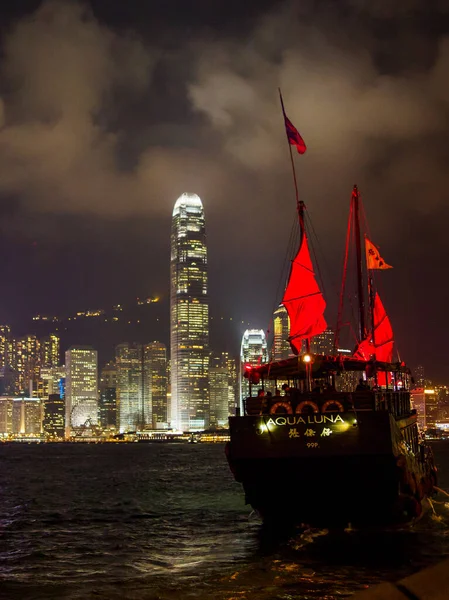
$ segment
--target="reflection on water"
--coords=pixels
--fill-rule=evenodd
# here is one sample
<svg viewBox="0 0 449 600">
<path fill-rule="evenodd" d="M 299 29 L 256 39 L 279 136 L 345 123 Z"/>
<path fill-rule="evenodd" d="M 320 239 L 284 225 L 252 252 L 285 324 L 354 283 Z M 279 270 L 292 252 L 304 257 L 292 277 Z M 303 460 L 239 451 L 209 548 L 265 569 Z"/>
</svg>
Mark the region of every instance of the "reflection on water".
<svg viewBox="0 0 449 600">
<path fill-rule="evenodd" d="M 435 506 L 443 521 L 433 520 L 430 510 L 412 530 L 362 533 L 353 531 L 336 535 L 316 530 L 295 533 L 288 537 L 267 532 L 249 508 L 244 506 L 241 488 L 230 475 L 221 445 L 79 445 L 0 446 L 0 598 L 69 598 L 171 599 L 183 594 L 186 598 L 244 599 L 328 599 L 348 597 L 356 591 L 385 579 L 398 579 L 449 555 L 449 509 L 443 504 Z M 440 470 L 440 485 L 449 489 L 449 443 L 439 442 L 434 447 Z"/>
</svg>

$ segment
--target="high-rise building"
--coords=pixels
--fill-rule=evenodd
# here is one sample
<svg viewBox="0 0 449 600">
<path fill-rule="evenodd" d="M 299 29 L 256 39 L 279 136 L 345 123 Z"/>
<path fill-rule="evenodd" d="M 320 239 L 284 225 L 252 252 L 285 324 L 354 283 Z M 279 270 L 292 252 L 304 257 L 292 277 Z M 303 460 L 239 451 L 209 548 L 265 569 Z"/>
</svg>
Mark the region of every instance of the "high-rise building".
<svg viewBox="0 0 449 600">
<path fill-rule="evenodd" d="M 182 430 L 199 429 L 208 426 L 209 410 L 209 320 L 207 264 L 207 254 L 204 211 L 201 200 L 196 194 L 182 194 L 175 203 L 172 218 L 171 245 L 171 267 L 170 276 L 171 292 L 170 303 L 171 319 L 170 323 L 171 335 L 171 427 Z"/>
<path fill-rule="evenodd" d="M 228 416 L 235 416 L 236 412 L 236 407 L 240 405 L 239 400 L 239 376 L 240 372 L 239 365 L 240 367 L 239 360 L 228 356 L 227 360 L 228 376 Z"/>
<path fill-rule="evenodd" d="M 41 374 L 38 387 L 38 397 L 42 398 L 46 398 L 50 395 L 57 394 L 63 399 L 65 396 L 65 386 L 66 370 L 64 364 L 63 366 L 53 367 L 45 367 L 41 368 Z"/>
<path fill-rule="evenodd" d="M 425 403 L 425 420 L 427 429 L 436 429 L 436 424 L 439 418 L 439 408 L 438 397 L 435 389 L 428 389 L 424 389 Z"/>
<path fill-rule="evenodd" d="M 425 384 L 425 373 L 423 365 L 418 365 L 415 369 L 414 373 L 415 377 L 415 384 L 417 388 L 424 388 Z"/>
<path fill-rule="evenodd" d="M 59 393 L 51 394 L 43 400 L 44 415 L 43 416 L 43 429 L 47 438 L 53 440 L 60 440 L 64 438 L 65 432 L 65 400 L 60 397 Z"/>
<path fill-rule="evenodd" d="M 98 366 L 97 351 L 88 346 L 72 347 L 66 351 L 65 357 L 66 363 L 66 437 L 70 437 L 72 427 L 79 427 L 90 421 L 91 424 L 96 424 L 98 420 Z"/>
<path fill-rule="evenodd" d="M 20 395 L 28 395 L 31 397 L 36 393 L 37 396 L 38 383 L 40 376 L 40 342 L 33 334 L 19 339 L 15 343 L 15 350 L 12 365 L 16 373 L 16 381 L 17 393 Z"/>
<path fill-rule="evenodd" d="M 9 325 L 0 325 L 0 369 L 10 366 L 11 360 L 10 361 L 11 339 L 11 331 Z"/>
<path fill-rule="evenodd" d="M 41 400 L 37 398 L 15 398 L 13 402 L 12 421 L 12 433 L 18 435 L 40 435 L 42 432 L 42 425 L 43 417 Z"/>
<path fill-rule="evenodd" d="M 147 426 L 151 425 L 151 407 L 148 386 L 145 371 L 143 346 L 140 344 L 121 343 L 116 348 L 117 386 L 117 404 L 119 408 L 119 428 L 121 432 L 135 431 L 139 429 L 143 429 Z"/>
<path fill-rule="evenodd" d="M 289 335 L 289 319 L 287 311 L 283 305 L 281 305 L 273 312 L 273 335 L 272 358 L 273 361 L 278 361 L 286 359 L 293 355 L 288 339 Z"/>
<path fill-rule="evenodd" d="M 17 389 L 16 382 L 16 374 L 14 370 L 11 366 L 5 366 L 0 369 L 0 396 L 11 396 L 15 394 Z"/>
<path fill-rule="evenodd" d="M 320 334 L 314 336 L 311 340 L 310 345 L 310 351 L 315 354 L 323 355 L 327 355 L 329 356 L 333 355 L 334 341 L 334 337 L 335 335 L 333 329 L 328 328 Z"/>
<path fill-rule="evenodd" d="M 58 367 L 60 360 L 60 338 L 55 334 L 50 334 L 50 335 L 40 340 L 40 364 L 41 368 L 51 368 Z"/>
<path fill-rule="evenodd" d="M 215 426 L 226 426 L 228 421 L 229 409 L 229 368 L 228 361 L 229 357 L 227 353 L 217 354 L 212 356 L 209 368 L 210 396 L 210 425 Z"/>
<path fill-rule="evenodd" d="M 440 416 L 440 408 L 438 400 L 438 396 L 435 389 L 422 388 L 415 387 L 411 392 L 412 406 L 417 412 L 419 427 L 424 430 L 429 429 L 435 429 Z"/>
<path fill-rule="evenodd" d="M 171 419 L 171 361 L 169 357 L 167 360 L 167 419 L 169 423 Z"/>
<path fill-rule="evenodd" d="M 249 395 L 249 380 L 243 376 L 244 372 L 246 366 L 256 366 L 268 362 L 267 342 L 264 330 L 260 329 L 251 329 L 245 331 L 242 338 L 240 357 L 241 364 L 240 379 L 240 395 L 241 409 L 243 406 L 243 402 Z"/>
<path fill-rule="evenodd" d="M 115 362 L 111 361 L 104 366 L 100 374 L 100 388 L 99 411 L 99 419 L 100 423 L 103 428 L 117 427 L 117 367 Z"/>
<path fill-rule="evenodd" d="M 0 436 L 8 436 L 12 434 L 13 428 L 12 422 L 13 408 L 13 403 L 14 401 L 12 397 L 0 397 Z"/>
<path fill-rule="evenodd" d="M 149 344 L 145 345 L 144 351 L 145 355 L 145 374 L 151 401 L 152 423 L 154 428 L 161 427 L 162 422 L 166 424 L 168 420 L 167 413 L 167 393 L 168 389 L 167 382 L 167 356 L 166 345 L 156 341 Z"/>
</svg>

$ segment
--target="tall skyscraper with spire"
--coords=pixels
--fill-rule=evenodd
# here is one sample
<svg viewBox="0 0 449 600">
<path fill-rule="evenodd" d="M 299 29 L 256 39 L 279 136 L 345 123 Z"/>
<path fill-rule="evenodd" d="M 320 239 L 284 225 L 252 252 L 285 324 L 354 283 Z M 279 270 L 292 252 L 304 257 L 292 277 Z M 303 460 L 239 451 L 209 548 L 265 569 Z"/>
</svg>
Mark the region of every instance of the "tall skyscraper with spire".
<svg viewBox="0 0 449 600">
<path fill-rule="evenodd" d="M 207 267 L 207 254 L 204 209 L 200 198 L 195 194 L 183 193 L 175 203 L 172 218 L 171 245 L 171 268 L 170 272 L 171 292 L 170 304 L 171 316 L 170 324 L 171 336 L 171 426 L 176 429 L 185 430 L 201 429 L 209 425 L 209 317 Z"/>
</svg>

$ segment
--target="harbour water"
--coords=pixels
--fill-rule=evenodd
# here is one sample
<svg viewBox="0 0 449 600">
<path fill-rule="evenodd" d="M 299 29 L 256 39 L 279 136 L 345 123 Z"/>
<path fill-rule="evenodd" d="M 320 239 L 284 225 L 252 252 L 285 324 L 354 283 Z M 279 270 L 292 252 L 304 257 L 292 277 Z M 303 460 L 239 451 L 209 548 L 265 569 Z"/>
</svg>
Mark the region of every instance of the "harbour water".
<svg viewBox="0 0 449 600">
<path fill-rule="evenodd" d="M 311 600 L 337 600 L 380 581 L 398 579 L 449 556 L 449 510 L 443 503 L 436 506 L 438 518 L 432 518 L 430 512 L 412 529 L 404 531 L 351 532 L 334 537 L 323 531 L 309 531 L 285 541 L 264 534 L 260 521 L 244 503 L 241 486 L 234 481 L 228 469 L 222 444 L 51 444 L 44 445 L 0 444 L 0 598 L 11 599 L 113 599 L 166 600 L 178 598 L 229 600 Z M 436 442 L 434 449 L 440 472 L 440 486 L 449 490 L 449 442 Z M 304 494 L 312 492 L 304 480 Z"/>
</svg>

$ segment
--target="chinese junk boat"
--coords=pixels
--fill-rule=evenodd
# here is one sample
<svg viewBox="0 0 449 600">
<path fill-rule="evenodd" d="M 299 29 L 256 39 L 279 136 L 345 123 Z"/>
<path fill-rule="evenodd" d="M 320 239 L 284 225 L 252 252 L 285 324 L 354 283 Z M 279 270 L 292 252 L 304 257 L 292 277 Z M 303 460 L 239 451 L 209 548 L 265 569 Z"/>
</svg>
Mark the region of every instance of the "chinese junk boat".
<svg viewBox="0 0 449 600">
<path fill-rule="evenodd" d="M 260 513 L 265 523 L 301 524 L 325 528 L 389 526 L 410 522 L 422 515 L 422 500 L 433 493 L 436 483 L 436 469 L 431 451 L 418 431 L 416 410 L 412 410 L 409 388 L 412 382 L 410 371 L 403 362 L 393 362 L 393 334 L 390 322 L 375 287 L 374 270 L 389 268 L 368 238 L 364 238 L 366 261 L 364 261 L 359 212 L 361 208 L 358 189 L 353 187 L 346 247 L 346 255 L 339 315 L 340 325 L 349 254 L 354 257 L 356 294 L 358 302 L 358 333 L 354 352 L 350 355 L 338 354 L 338 325 L 333 356 L 316 355 L 310 352 L 310 339 L 327 329 L 324 317 L 325 302 L 316 280 L 310 254 L 304 220 L 304 203 L 298 202 L 301 241 L 293 262 L 282 302 L 288 313 L 290 325 L 289 341 L 295 356 L 276 362 L 245 368 L 251 394 L 243 404 L 243 414 L 230 418 L 230 440 L 226 450 L 229 463 L 236 480 L 242 483 L 247 503 Z M 254 395 L 260 389 L 272 391 L 272 395 Z M 352 239 L 355 243 L 355 252 L 351 253 Z"/>
</svg>

